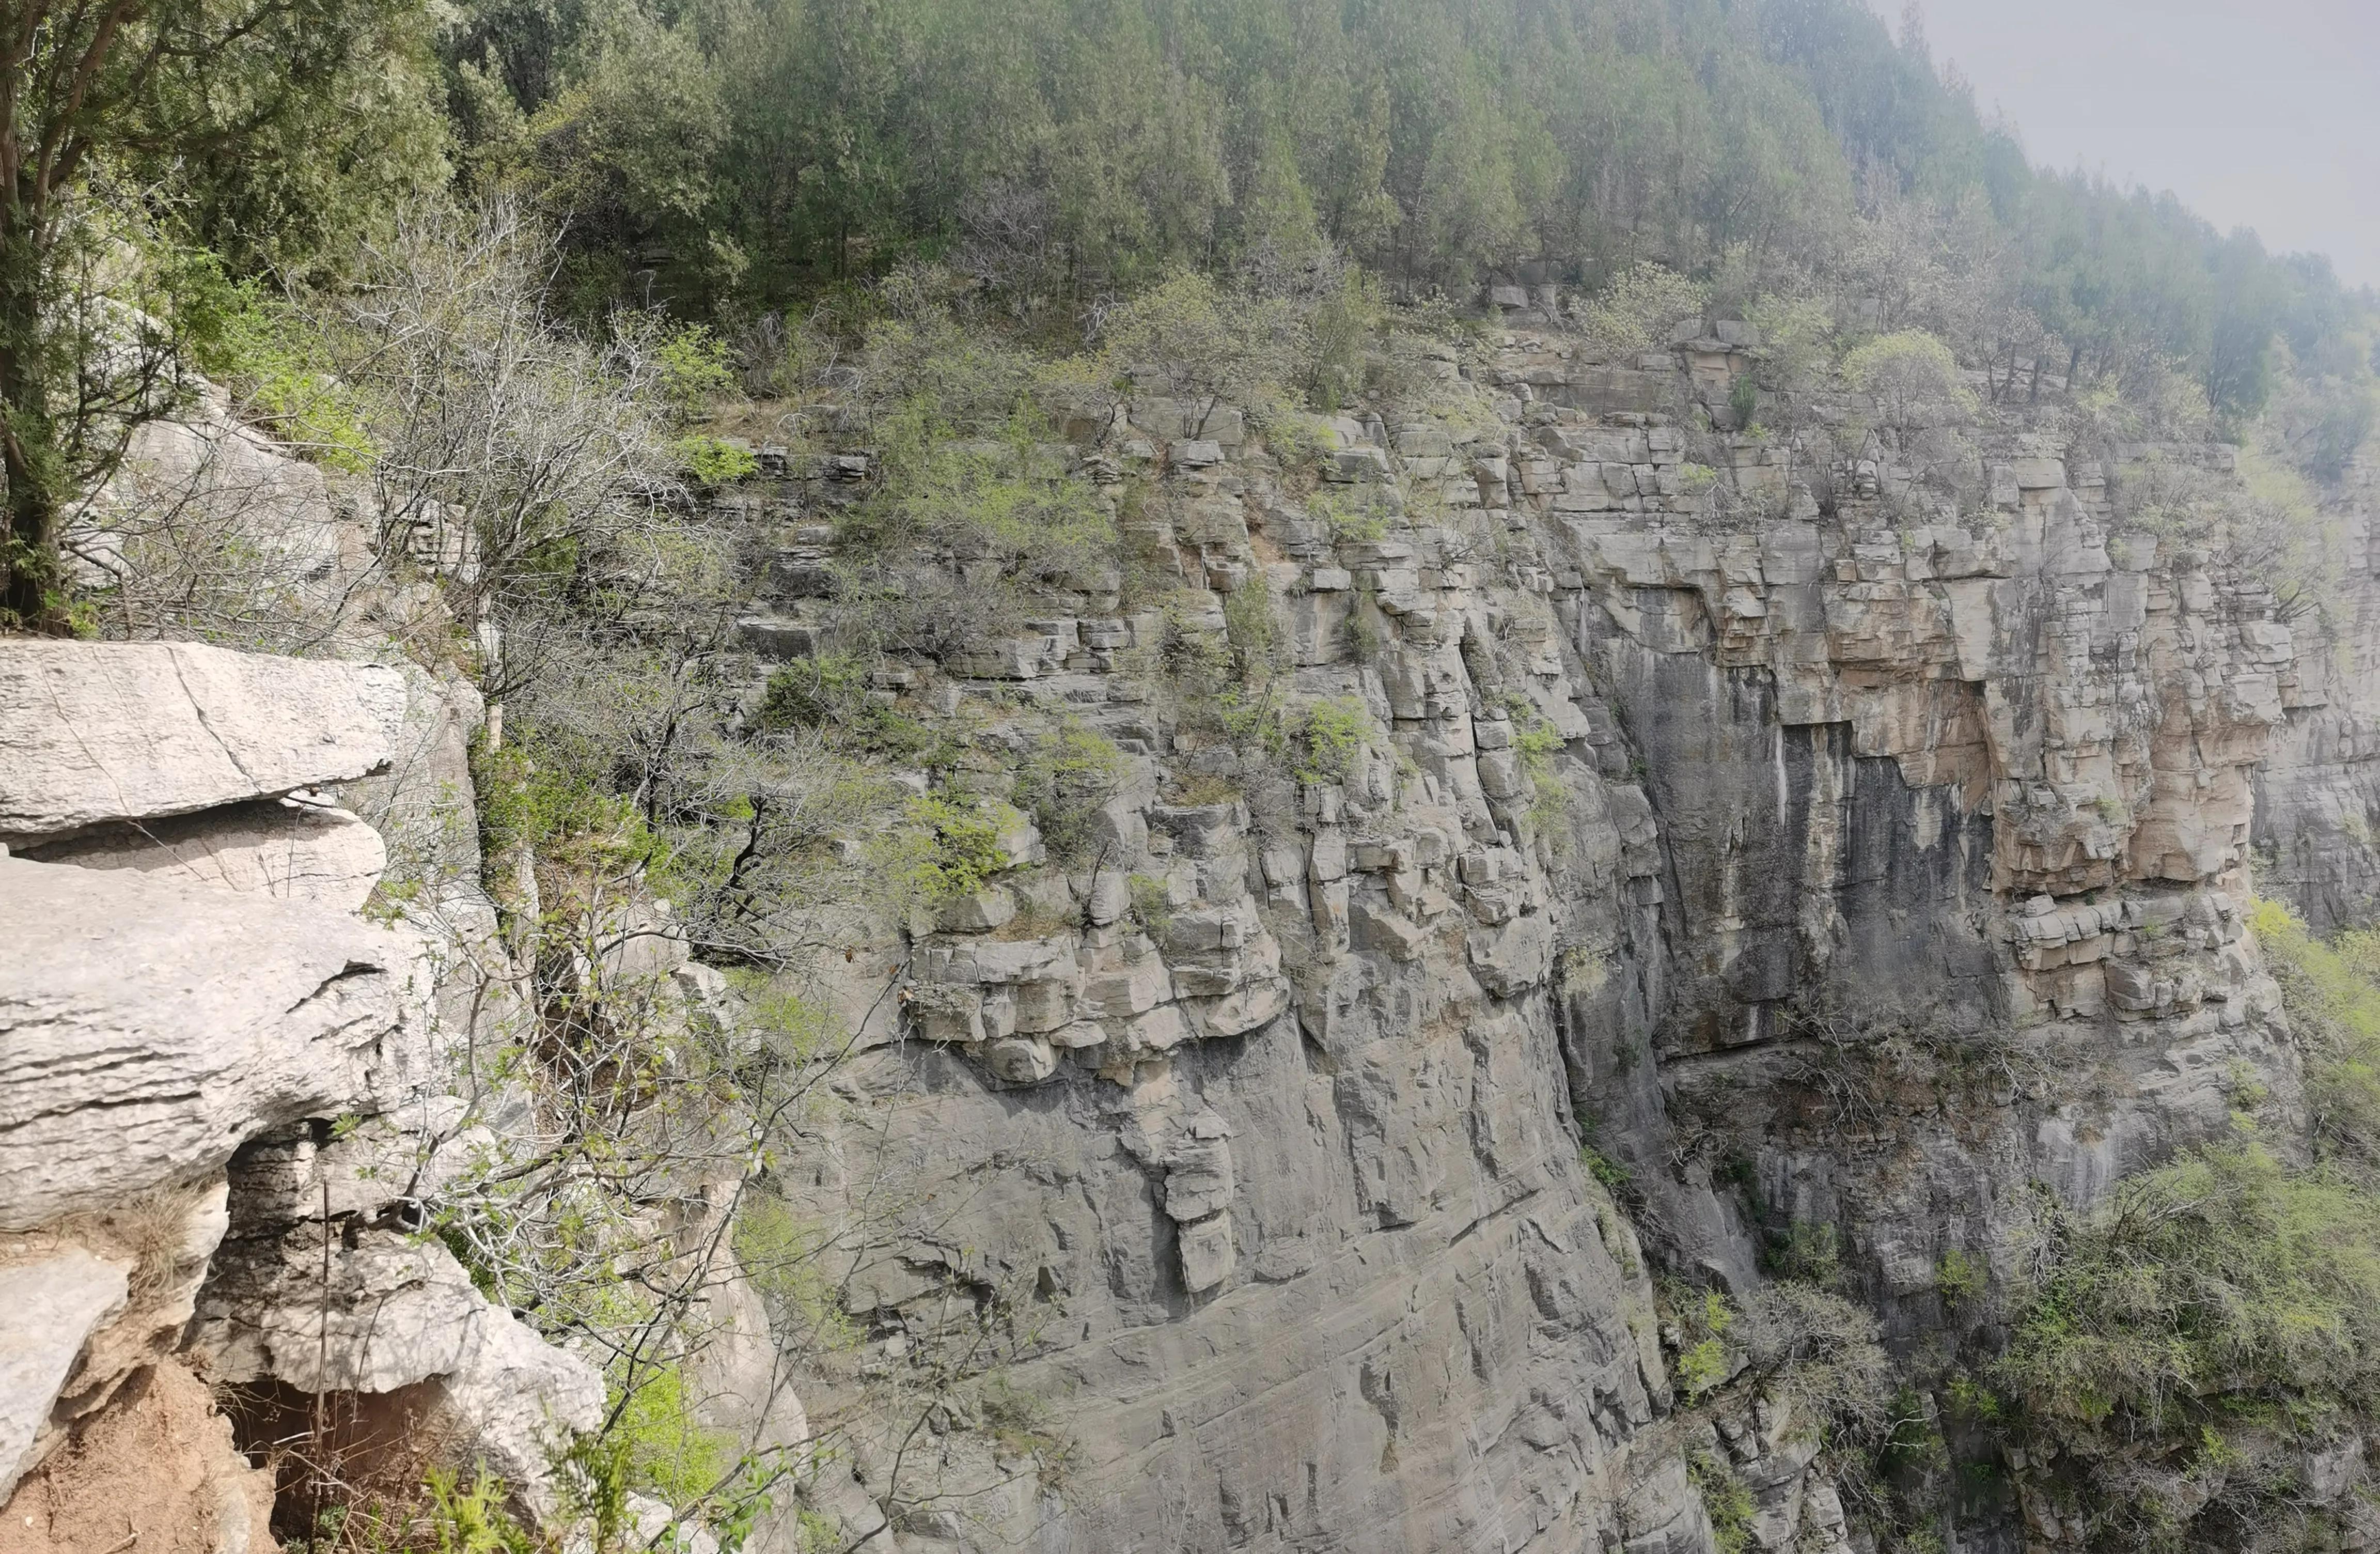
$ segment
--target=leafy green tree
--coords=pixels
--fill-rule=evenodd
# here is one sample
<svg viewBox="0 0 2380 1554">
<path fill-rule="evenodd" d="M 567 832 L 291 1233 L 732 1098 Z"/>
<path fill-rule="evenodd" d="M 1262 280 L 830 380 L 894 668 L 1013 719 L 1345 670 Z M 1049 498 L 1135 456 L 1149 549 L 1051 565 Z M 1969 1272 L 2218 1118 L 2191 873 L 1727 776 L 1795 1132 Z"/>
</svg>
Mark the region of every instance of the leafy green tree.
<svg viewBox="0 0 2380 1554">
<path fill-rule="evenodd" d="M 355 65 L 385 36 L 397 0 L 13 0 L 0 18 L 0 468 L 8 487 L 0 531 L 0 621 L 47 631 L 67 626 L 56 554 L 65 505 L 115 462 L 133 426 L 168 407 L 179 386 L 174 360 L 189 320 L 174 287 L 160 288 L 163 310 L 134 322 L 102 297 L 98 254 L 125 233 L 111 224 L 94 184 L 112 161 L 277 150 L 272 134 L 347 83 Z"/>
</svg>

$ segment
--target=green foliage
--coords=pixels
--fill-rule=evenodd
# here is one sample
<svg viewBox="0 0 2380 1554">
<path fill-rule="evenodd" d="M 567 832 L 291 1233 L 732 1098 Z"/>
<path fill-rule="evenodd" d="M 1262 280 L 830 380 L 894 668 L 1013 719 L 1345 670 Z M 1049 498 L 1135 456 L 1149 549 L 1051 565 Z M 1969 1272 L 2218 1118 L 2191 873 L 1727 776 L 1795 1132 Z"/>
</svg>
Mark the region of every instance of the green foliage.
<svg viewBox="0 0 2380 1554">
<path fill-rule="evenodd" d="M 1354 776 L 1369 744 L 1373 724 L 1369 714 L 1361 700 L 1350 697 L 1321 699 L 1305 708 L 1293 721 L 1291 734 L 1292 769 L 1299 783 L 1346 783 Z"/>
<path fill-rule="evenodd" d="M 1385 309 L 1379 278 L 1349 265 L 1336 291 L 1327 296 L 1313 311 L 1307 324 L 1309 346 L 1305 372 L 1307 403 L 1327 416 L 1353 400 L 1365 382 L 1366 346 L 1384 325 Z"/>
<path fill-rule="evenodd" d="M 2326 1161 L 2362 1183 L 2380 1187 L 2380 930 L 2346 932 L 2325 944 L 2281 903 L 2260 899 L 2250 911 L 2249 924 L 2281 989 L 2293 1034 L 2307 1055 L 2304 1080 L 2315 1139 Z"/>
<path fill-rule="evenodd" d="M 467 1485 L 455 1471 L 431 1468 L 424 1484 L 428 1529 L 436 1554 L 537 1554 L 541 1541 L 513 1516 L 508 1509 L 509 1494 L 504 1483 L 482 1466 Z"/>
<path fill-rule="evenodd" d="M 1071 720 L 1037 738 L 1026 751 L 1018 769 L 1014 796 L 1017 804 L 1034 817 L 1053 858 L 1068 865 L 1088 861 L 1091 823 L 1102 807 L 1118 793 L 1127 771 L 1124 755 L 1107 736 Z"/>
<path fill-rule="evenodd" d="M 369 82 L 416 14 L 393 0 L 166 0 L 135 8 L 81 6 L 33 0 L 15 12 L 10 91 L 0 94 L 0 139 L 30 152 L 0 215 L 0 410 L 9 432 L 0 443 L 0 624 L 59 633 L 76 626 L 57 561 L 65 507 L 111 471 L 140 423 L 171 413 L 189 396 L 186 353 L 204 341 L 184 295 L 198 272 L 221 273 L 213 254 L 187 263 L 190 250 L 237 234 L 176 223 L 164 213 L 232 186 L 266 190 L 285 175 L 329 170 L 301 128 L 335 125 L 343 95 Z"/>
<path fill-rule="evenodd" d="M 1757 419 L 1759 404 L 1759 384 L 1750 372 L 1736 375 L 1730 385 L 1730 407 L 1734 426 L 1741 431 L 1754 426 Z"/>
<path fill-rule="evenodd" d="M 1727 1341 L 1736 1323 L 1736 1310 L 1721 1293 L 1680 1291 L 1672 1300 L 1681 1334 L 1675 1364 L 1677 1386 L 1690 1402 L 1700 1400 L 1734 1374 Z"/>
<path fill-rule="evenodd" d="M 1782 1235 L 1771 1238 L 1766 1249 L 1766 1271 L 1779 1279 L 1796 1281 L 1819 1288 L 1832 1288 L 1841 1275 L 1840 1235 L 1834 1223 L 1791 1220 Z"/>
<path fill-rule="evenodd" d="M 1262 419 L 1293 373 L 1293 334 L 1286 309 L 1274 297 L 1233 296 L 1203 273 L 1184 270 L 1114 310 L 1104 326 L 1104 343 L 1109 358 L 1119 370 L 1140 375 L 1158 391 L 1183 403 L 1187 436 L 1203 437 L 1216 409 L 1226 405 L 1249 407 Z"/>
<path fill-rule="evenodd" d="M 1677 1384 L 1690 1401 L 1697 1400 L 1727 1378 L 1730 1372 L 1725 1344 L 1718 1337 L 1707 1337 L 1681 1350 L 1677 1362 Z"/>
<path fill-rule="evenodd" d="M 2018 1317 L 1999 1376 L 2025 1411 L 2030 1431 L 2062 1447 L 2061 1484 L 2083 1506 L 2097 1546 L 2113 1548 L 2192 1516 L 2203 1496 L 2176 1499 L 2135 1472 L 2143 1455 L 2203 1479 L 2226 1453 L 2262 1463 L 2290 1442 L 2317 1442 L 2380 1403 L 2380 1198 L 2334 1171 L 2291 1172 L 2255 1143 L 2206 1146 L 2118 1186 L 2102 1210 L 2083 1220 L 2058 1222 L 2054 1257 Z M 2244 1500 L 2213 1507 L 2205 1515 L 2247 1514 L 2263 1494 L 2251 1472 L 2234 1487 Z"/>
<path fill-rule="evenodd" d="M 978 893 L 1009 865 L 1002 841 L 1003 828 L 997 815 L 983 807 L 962 807 L 938 795 L 911 799 L 905 810 L 903 825 L 876 844 L 870 864 L 895 896 L 935 904 Z"/>
<path fill-rule="evenodd" d="M 709 328 L 699 325 L 677 325 L 657 318 L 653 322 L 654 342 L 651 352 L 657 373 L 659 393 L 683 421 L 704 419 L 712 411 L 715 402 L 731 395 L 736 386 L 730 349 Z"/>
<path fill-rule="evenodd" d="M 1841 370 L 1853 385 L 1875 399 L 1886 425 L 1904 430 L 1926 423 L 1928 419 L 1970 415 L 1974 407 L 1974 395 L 1963 382 L 1949 346 L 1923 330 L 1907 330 L 1868 342 L 1846 355 Z"/>
<path fill-rule="evenodd" d="M 1594 1179 L 1608 1192 L 1617 1195 L 1629 1191 L 1633 1185 L 1633 1174 L 1626 1165 L 1608 1155 L 1592 1144 L 1583 1144 L 1581 1147 L 1581 1161 Z"/>
<path fill-rule="evenodd" d="M 1353 494 L 1333 491 L 1318 491 L 1307 499 L 1308 514 L 1325 524 L 1334 543 L 1370 543 L 1386 538 L 1389 530 L 1388 511 L 1378 500 L 1358 501 Z"/>
<path fill-rule="evenodd" d="M 679 438 L 672 447 L 691 482 L 707 489 L 731 484 L 750 475 L 758 467 L 758 456 L 746 447 L 705 433 Z"/>
<path fill-rule="evenodd" d="M 903 763 L 940 765 L 951 759 L 955 747 L 921 722 L 903 713 L 870 693 L 868 662 L 855 654 L 831 652 L 787 663 L 771 672 L 755 716 L 756 726 L 765 734 L 808 731 L 819 734 L 836 746 L 857 754 Z"/>
<path fill-rule="evenodd" d="M 726 1477 L 739 1452 L 734 1434 L 699 1424 L 683 1364 L 673 1364 L 647 1368 L 613 1407 L 611 1438 L 618 1445 L 627 1483 L 677 1507 L 698 1503 Z"/>
<path fill-rule="evenodd" d="M 1749 1488 L 1735 1473 L 1707 1451 L 1694 1451 L 1687 1461 L 1688 1475 L 1701 1499 L 1713 1529 L 1713 1547 L 1718 1554 L 1743 1554 L 1754 1547 L 1756 1505 Z"/>
<path fill-rule="evenodd" d="M 316 320 L 251 282 L 240 285 L 220 325 L 199 356 L 200 365 L 230 391 L 245 415 L 300 455 L 331 468 L 357 474 L 369 473 L 375 455 L 358 394 L 323 370 L 324 347 Z"/>
<path fill-rule="evenodd" d="M 1554 838 L 1557 848 L 1568 844 L 1564 826 L 1572 795 L 1560 777 L 1554 758 L 1565 748 L 1567 741 L 1527 697 L 1515 693 L 1504 698 L 1512 715 L 1512 745 L 1531 788 L 1530 820 L 1539 834 Z"/>
<path fill-rule="evenodd" d="M 492 751 L 475 740 L 471 757 L 483 855 L 492 861 L 526 854 L 541 858 L 594 857 L 621 869 L 656 861 L 663 848 L 627 797 L 612 791 L 600 771 L 565 743 L 523 735 Z"/>
<path fill-rule="evenodd" d="M 782 1200 L 763 1193 L 747 1193 L 740 1207 L 733 1232 L 737 1262 L 767 1305 L 779 1332 L 795 1337 L 806 1349 L 821 1354 L 846 1353 L 864 1340 L 865 1333 L 850 1317 L 832 1280 L 827 1256 L 834 1242 L 825 1228 L 802 1219 Z"/>
<path fill-rule="evenodd" d="M 1260 684 L 1281 666 L 1282 644 L 1273 620 L 1271 589 L 1261 570 L 1255 570 L 1223 599 L 1225 635 L 1233 650 L 1240 676 L 1252 685 Z"/>
<path fill-rule="evenodd" d="M 1153 936 L 1161 937 L 1172 917 L 1172 908 L 1170 891 L 1165 880 L 1156 877 L 1135 873 L 1128 877 L 1127 887 L 1132 916 L 1145 930 Z"/>
<path fill-rule="evenodd" d="M 1981 1298 L 1988 1285 L 1988 1267 L 1981 1260 L 1956 1247 L 1947 1250 L 1937 1261 L 1936 1271 L 1936 1288 L 1941 1298 L 1950 1305 L 1962 1306 L 1971 1305 Z"/>
</svg>

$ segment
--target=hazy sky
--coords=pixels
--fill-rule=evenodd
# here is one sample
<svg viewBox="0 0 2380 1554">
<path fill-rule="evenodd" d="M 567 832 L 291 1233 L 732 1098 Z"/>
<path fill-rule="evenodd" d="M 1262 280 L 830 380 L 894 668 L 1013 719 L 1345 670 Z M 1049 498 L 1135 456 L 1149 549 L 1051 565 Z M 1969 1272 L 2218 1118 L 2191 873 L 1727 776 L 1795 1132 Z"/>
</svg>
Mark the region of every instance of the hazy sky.
<svg viewBox="0 0 2380 1554">
<path fill-rule="evenodd" d="M 2271 249 L 2327 252 L 2344 280 L 2380 285 L 2380 0 L 1924 0 L 1925 23 L 1937 63 L 1952 60 L 1974 85 L 1979 106 L 1988 115 L 1996 103 L 2016 123 L 2033 160 L 2065 169 L 2080 164 L 2122 182 L 2169 189 L 2220 227 L 2252 226 Z M 1897 25 L 1902 0 L 1869 0 Z"/>
</svg>

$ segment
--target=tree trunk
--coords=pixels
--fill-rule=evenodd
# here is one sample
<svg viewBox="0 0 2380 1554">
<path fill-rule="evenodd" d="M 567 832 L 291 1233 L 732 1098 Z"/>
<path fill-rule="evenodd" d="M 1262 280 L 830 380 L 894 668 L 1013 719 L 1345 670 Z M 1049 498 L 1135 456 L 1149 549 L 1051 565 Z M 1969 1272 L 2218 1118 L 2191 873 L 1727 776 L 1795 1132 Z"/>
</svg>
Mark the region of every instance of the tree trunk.
<svg viewBox="0 0 2380 1554">
<path fill-rule="evenodd" d="M 40 262 L 20 238 L 11 253 L 0 249 L 0 474 L 6 481 L 5 503 L 0 508 L 0 628 L 61 634 L 67 630 L 58 560 L 58 462 L 44 372 L 41 367 Z"/>
</svg>

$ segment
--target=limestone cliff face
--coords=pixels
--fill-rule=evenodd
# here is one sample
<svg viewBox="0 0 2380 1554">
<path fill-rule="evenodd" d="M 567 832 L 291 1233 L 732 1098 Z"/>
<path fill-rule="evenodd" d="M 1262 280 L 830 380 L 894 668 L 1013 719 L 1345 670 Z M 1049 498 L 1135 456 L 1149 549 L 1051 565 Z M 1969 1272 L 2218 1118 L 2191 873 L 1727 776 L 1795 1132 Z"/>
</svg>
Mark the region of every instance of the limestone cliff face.
<svg viewBox="0 0 2380 1554">
<path fill-rule="evenodd" d="M 1691 1475 L 1729 1463 L 1763 1549 L 1852 1548 L 1842 1504 L 1810 1431 L 1782 1409 L 1675 1394 L 1654 1270 L 1749 1293 L 1795 1227 L 1831 1228 L 1852 1281 L 1902 1353 L 1980 1340 L 1950 1269 L 2012 1270 L 2047 1192 L 2077 1205 L 2255 1102 L 2286 1142 L 2301 1109 L 2289 1037 L 2245 925 L 2252 877 L 2327 925 L 2363 919 L 2380 885 L 2368 824 L 2380 798 L 2380 604 L 2359 483 L 2342 495 L 2344 634 L 2318 643 L 2256 577 L 2133 523 L 2120 493 L 2153 465 L 2232 480 L 2223 449 L 2127 446 L 2013 412 L 1876 432 L 1851 400 L 1798 405 L 1791 435 L 1731 434 L 1755 346 L 1739 325 L 1620 361 L 1595 358 L 1524 293 L 1478 347 L 1422 350 L 1427 413 L 1335 420 L 1319 457 L 1272 453 L 1241 413 L 1144 396 L 1048 454 L 1118 496 L 1126 549 L 1180 590 L 1128 603 L 1119 577 L 1079 577 L 1017 636 L 874 672 L 876 697 L 969 736 L 944 795 L 999 817 L 1003 867 L 987 888 L 910 922 L 835 917 L 830 990 L 858 1041 L 813 1150 L 775 1163 L 770 1185 L 846 1253 L 826 1281 L 859 1342 L 785 1386 L 750 1288 L 722 1292 L 712 1404 L 787 1448 L 820 1421 L 844 1432 L 803 1494 L 877 1549 L 1711 1550 L 1716 1534 Z M 190 646 L 0 646 L 0 916 L 19 956 L 0 976 L 0 1286 L 41 1320 L 0 1346 L 0 1482 L 72 1547 L 67 1501 L 139 1453 L 142 1429 L 213 1432 L 174 1507 L 224 1550 L 261 1534 L 261 1505 L 191 1377 L 285 1402 L 322 1389 L 395 1419 L 431 1411 L 530 1482 L 565 1427 L 601 1414 L 601 1379 L 486 1301 L 419 1222 L 460 1149 L 522 1117 L 462 1118 L 438 1040 L 528 1007 L 479 876 L 463 745 L 483 715 L 468 689 L 419 669 L 267 660 Z M 857 449 L 765 467 L 718 504 L 757 541 L 751 671 L 821 642 L 832 517 L 869 471 Z M 1126 752 L 1124 778 L 1064 858 L 1002 800 L 1039 740 L 1080 724 Z M 1187 691 L 1179 667 L 1267 636 L 1286 740 L 1252 741 Z M 2058 1540 L 2019 1480 L 2004 1502 L 1973 1507 L 1985 1547 Z M 434 885 L 389 929 L 355 915 L 393 856 Z M 719 981 L 661 930 L 650 977 L 707 1008 Z"/>
<path fill-rule="evenodd" d="M 2380 569 L 2374 566 L 2371 514 L 2375 491 L 2380 491 L 2380 467 L 2367 455 L 2350 467 L 2328 515 L 2337 526 L 2338 548 L 2346 559 L 2345 577 L 2336 602 L 2343 625 L 2336 641 L 2304 655 L 2299 687 L 2256 774 L 2253 832 L 2260 883 L 2286 895 L 2318 929 L 2367 924 L 2380 904 L 2380 853 L 2374 853 L 2374 817 L 2380 814 L 2380 663 L 2374 657 L 2380 632 Z"/>
<path fill-rule="evenodd" d="M 1396 428 L 1343 419 L 1311 492 L 1240 421 L 1146 398 L 1063 454 L 1106 480 L 1138 464 L 1162 482 L 1131 539 L 1209 591 L 1136 615 L 1094 582 L 948 679 L 904 670 L 885 690 L 1026 740 L 1075 718 L 1135 751 L 1135 783 L 1103 813 L 1097 865 L 1062 871 L 1019 837 L 1008 882 L 905 942 L 860 929 L 852 1007 L 889 982 L 865 1087 L 890 1120 L 884 1151 L 814 1189 L 822 1206 L 881 1175 L 935 1186 L 852 1303 L 885 1367 L 947 1342 L 951 1293 L 1010 1311 L 1018 1383 L 1052 1401 L 1080 1449 L 1061 1487 L 949 1435 L 936 1481 L 978 1490 L 959 1512 L 910 1511 L 895 1453 L 861 1451 L 855 1477 L 921 1548 L 1053 1525 L 1084 1548 L 1127 1528 L 1181 1548 L 1703 1549 L 1710 1536 L 1682 1464 L 1723 1451 L 1757 1491 L 1762 1547 L 1839 1547 L 1842 1511 L 1794 1433 L 1675 1412 L 1634 1227 L 1579 1162 L 1582 1137 L 1630 1164 L 1648 1239 L 1682 1271 L 1751 1289 L 1765 1243 L 1796 1221 L 1828 1226 L 1894 1342 L 1963 1332 L 1937 1277 L 1951 1254 L 2004 1273 L 2032 1224 L 2034 1183 L 2078 1205 L 2180 1143 L 2219 1133 L 2244 1086 L 2293 1116 L 2297 1072 L 2275 992 L 2244 930 L 2252 824 L 2282 853 L 2281 887 L 2344 913 L 2366 880 L 2355 674 L 2301 640 L 2263 583 L 2121 520 L 2113 494 L 2145 460 L 2187 460 L 2228 480 L 2223 449 L 2121 447 L 2013 415 L 1884 437 L 1823 403 L 1790 439 L 1719 433 L 1754 347 L 1740 326 L 1624 361 L 1601 360 L 1524 310 L 1481 353 L 1434 357 L 1451 412 Z M 1343 782 L 1295 781 L 1175 716 L 1156 658 L 1168 642 L 1222 633 L 1230 595 L 1268 589 L 1294 698 L 1360 699 L 1377 739 Z M 852 454 L 750 487 L 736 500 L 777 550 L 748 637 L 764 652 L 804 651 L 816 637 L 822 525 L 865 458 Z"/>
<path fill-rule="evenodd" d="M 399 1418 L 489 1463 L 541 1508 L 554 1451 L 601 1415 L 601 1378 L 484 1299 L 443 1246 L 417 1237 L 455 1073 L 437 1010 L 443 943 L 411 927 L 358 916 L 388 858 L 382 833 L 326 792 L 345 782 L 401 837 L 389 784 L 456 699 L 426 675 L 377 664 L 283 659 L 188 644 L 90 644 L 0 641 L 0 927 L 13 949 L 0 976 L 0 1281 L 10 1315 L 0 1339 L 0 1550 L 122 1548 L 128 1529 L 145 1547 L 221 1554 L 272 1548 L 273 1436 L 250 1416 L 238 1435 L 215 1409 L 236 1387 L 250 1411 L 294 1393 L 339 1427 L 371 1414 L 376 1430 Z"/>
</svg>

